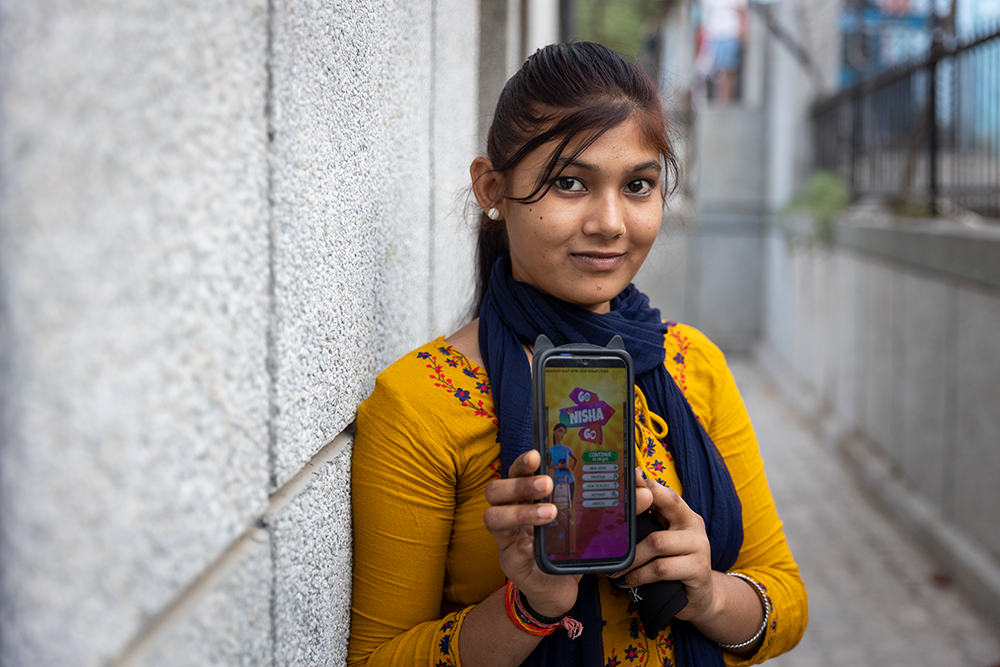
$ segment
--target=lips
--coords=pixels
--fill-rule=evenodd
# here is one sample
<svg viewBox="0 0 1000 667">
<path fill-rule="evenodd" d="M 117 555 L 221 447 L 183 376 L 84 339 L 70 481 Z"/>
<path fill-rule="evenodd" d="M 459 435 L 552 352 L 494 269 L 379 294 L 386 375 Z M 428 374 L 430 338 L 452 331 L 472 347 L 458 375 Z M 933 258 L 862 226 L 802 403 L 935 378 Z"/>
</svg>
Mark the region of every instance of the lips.
<svg viewBox="0 0 1000 667">
<path fill-rule="evenodd" d="M 609 271 L 614 269 L 621 265 L 625 260 L 626 254 L 606 251 L 594 251 L 590 252 L 572 253 L 572 257 L 578 262 L 593 270 L 604 271 Z"/>
</svg>

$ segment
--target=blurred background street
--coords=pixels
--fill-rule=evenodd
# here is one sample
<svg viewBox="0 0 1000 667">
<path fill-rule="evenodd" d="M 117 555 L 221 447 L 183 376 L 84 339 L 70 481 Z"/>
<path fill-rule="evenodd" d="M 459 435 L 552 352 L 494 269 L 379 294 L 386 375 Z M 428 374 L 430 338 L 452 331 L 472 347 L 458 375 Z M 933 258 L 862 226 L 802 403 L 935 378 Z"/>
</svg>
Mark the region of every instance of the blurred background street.
<svg viewBox="0 0 1000 667">
<path fill-rule="evenodd" d="M 790 544 L 809 591 L 810 623 L 798 648 L 768 663 L 777 667 L 836 667 L 842 665 L 890 667 L 1000 666 L 1000 638 L 936 563 L 879 508 L 853 478 L 840 453 L 824 445 L 812 425 L 797 414 L 751 357 L 737 357 L 729 361 L 758 436 L 768 478 Z"/>
</svg>

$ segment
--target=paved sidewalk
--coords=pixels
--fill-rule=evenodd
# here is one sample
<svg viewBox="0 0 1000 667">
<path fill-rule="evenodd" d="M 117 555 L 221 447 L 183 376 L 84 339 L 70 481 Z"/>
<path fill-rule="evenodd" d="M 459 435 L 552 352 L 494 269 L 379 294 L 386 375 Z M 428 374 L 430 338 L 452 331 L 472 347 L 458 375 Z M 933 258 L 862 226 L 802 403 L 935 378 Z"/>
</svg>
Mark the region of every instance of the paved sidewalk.
<svg viewBox="0 0 1000 667">
<path fill-rule="evenodd" d="M 800 645 L 792 652 L 766 664 L 779 667 L 1000 667 L 1000 637 L 936 571 L 933 563 L 913 543 L 867 500 L 835 453 L 826 448 L 770 384 L 758 366 L 748 359 L 729 360 L 759 438 L 768 478 L 791 547 L 800 566 L 810 596 L 810 624 Z"/>
</svg>

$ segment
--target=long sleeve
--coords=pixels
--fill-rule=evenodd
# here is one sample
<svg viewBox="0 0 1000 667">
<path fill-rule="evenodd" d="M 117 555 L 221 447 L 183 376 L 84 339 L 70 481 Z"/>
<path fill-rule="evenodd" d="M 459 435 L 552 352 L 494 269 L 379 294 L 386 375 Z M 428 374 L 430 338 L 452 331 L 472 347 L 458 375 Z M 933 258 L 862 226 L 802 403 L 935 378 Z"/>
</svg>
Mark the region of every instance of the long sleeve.
<svg viewBox="0 0 1000 667">
<path fill-rule="evenodd" d="M 698 331 L 688 327 L 676 326 L 670 328 L 675 340 L 668 342 L 668 349 L 673 344 L 678 356 L 669 368 L 680 384 L 700 387 L 699 391 L 686 392 L 694 409 L 726 462 L 741 502 L 744 528 L 744 542 L 738 559 L 732 570 L 748 575 L 764 587 L 773 607 L 764 643 L 750 660 L 739 660 L 727 653 L 727 665 L 755 664 L 790 650 L 801 638 L 808 620 L 807 594 L 797 566 L 789 548 L 767 482 L 755 434 L 744 404 L 721 351 Z"/>
<path fill-rule="evenodd" d="M 401 359 L 378 378 L 374 392 L 359 408 L 352 464 L 352 499 L 354 534 L 354 572 L 348 665 L 361 665 L 458 665 L 458 634 L 467 612 L 503 582 L 496 553 L 496 544 L 482 525 L 485 486 L 494 474 L 491 466 L 499 455 L 486 375 L 439 340 Z"/>
<path fill-rule="evenodd" d="M 451 650 L 449 636 L 457 636 L 458 613 L 442 620 L 441 609 L 445 564 L 455 507 L 455 474 L 450 462 L 424 452 L 421 443 L 432 440 L 415 411 L 385 386 L 380 383 L 359 411 L 352 466 L 352 498 L 355 558 L 349 665 L 436 665 L 440 657 L 432 655 L 435 645 L 443 642 L 446 656 Z"/>
</svg>

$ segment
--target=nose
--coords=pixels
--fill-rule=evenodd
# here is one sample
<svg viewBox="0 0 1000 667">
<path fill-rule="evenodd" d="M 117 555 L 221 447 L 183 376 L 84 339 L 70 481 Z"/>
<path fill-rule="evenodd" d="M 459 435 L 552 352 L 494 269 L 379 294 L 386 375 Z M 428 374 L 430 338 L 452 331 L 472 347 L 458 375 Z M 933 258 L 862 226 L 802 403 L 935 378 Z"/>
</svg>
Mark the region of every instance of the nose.
<svg viewBox="0 0 1000 667">
<path fill-rule="evenodd" d="M 584 226 L 584 233 L 590 235 L 598 235 L 608 239 L 620 236 L 625 227 L 625 204 L 618 193 L 609 191 L 592 198 Z"/>
</svg>

